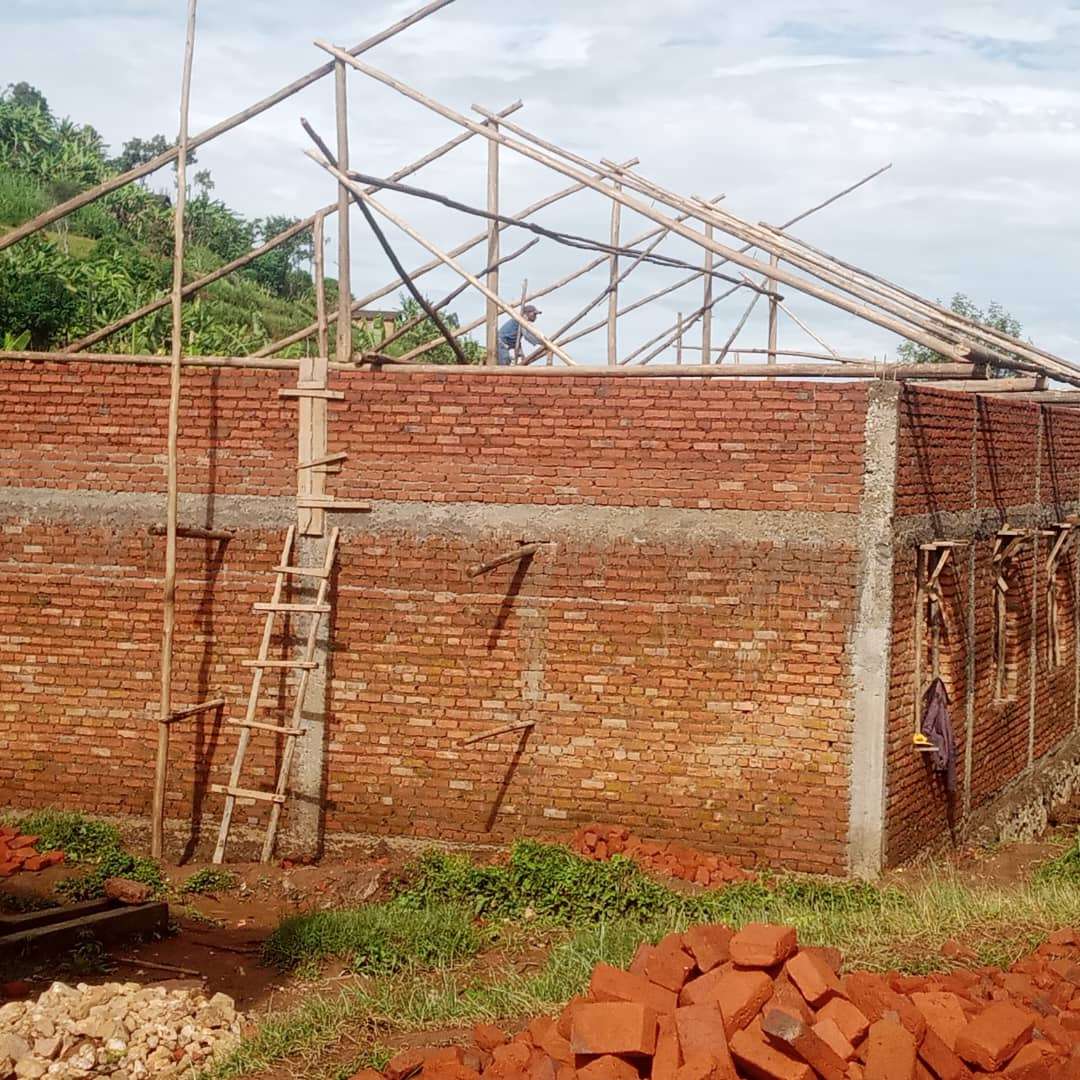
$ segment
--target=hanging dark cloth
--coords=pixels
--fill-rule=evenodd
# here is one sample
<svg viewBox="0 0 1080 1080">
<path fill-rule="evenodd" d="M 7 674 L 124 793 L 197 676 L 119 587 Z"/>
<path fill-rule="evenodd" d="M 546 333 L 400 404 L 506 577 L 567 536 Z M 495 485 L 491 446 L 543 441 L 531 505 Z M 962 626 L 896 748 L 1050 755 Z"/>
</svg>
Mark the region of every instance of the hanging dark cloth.
<svg viewBox="0 0 1080 1080">
<path fill-rule="evenodd" d="M 947 793 L 955 794 L 957 781 L 957 753 L 954 735 L 948 712 L 949 696 L 942 678 L 935 678 L 925 693 L 921 727 L 922 733 L 936 747 L 929 757 L 935 772 L 945 773 Z"/>
</svg>

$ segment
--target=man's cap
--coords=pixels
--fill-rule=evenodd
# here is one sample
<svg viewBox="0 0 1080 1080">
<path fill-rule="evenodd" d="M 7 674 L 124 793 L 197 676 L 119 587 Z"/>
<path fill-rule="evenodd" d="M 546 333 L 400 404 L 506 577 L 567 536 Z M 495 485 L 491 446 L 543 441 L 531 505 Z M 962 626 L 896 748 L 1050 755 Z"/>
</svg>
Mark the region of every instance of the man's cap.
<svg viewBox="0 0 1080 1080">
<path fill-rule="evenodd" d="M 529 304 L 523 307 L 523 313 L 528 316 L 534 316 L 542 314 L 542 313 L 535 305 Z"/>
</svg>

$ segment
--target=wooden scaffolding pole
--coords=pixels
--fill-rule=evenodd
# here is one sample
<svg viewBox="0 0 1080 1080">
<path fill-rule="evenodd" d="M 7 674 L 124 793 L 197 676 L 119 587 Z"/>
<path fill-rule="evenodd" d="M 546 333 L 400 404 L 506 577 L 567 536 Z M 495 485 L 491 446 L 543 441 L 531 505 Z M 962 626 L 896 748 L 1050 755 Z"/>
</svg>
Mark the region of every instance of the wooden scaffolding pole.
<svg viewBox="0 0 1080 1080">
<path fill-rule="evenodd" d="M 772 281 L 770 285 L 770 300 L 768 330 L 769 363 L 776 363 L 778 343 L 778 313 L 779 301 L 776 282 Z M 779 256 L 773 255 L 770 259 L 770 265 L 774 267 L 779 265 Z"/>
<path fill-rule="evenodd" d="M 498 265 L 500 250 L 500 230 L 498 221 L 490 220 L 487 229 L 487 288 L 491 294 L 498 295 L 500 281 Z M 489 213 L 499 215 L 500 202 L 499 146 L 498 142 L 489 142 L 487 165 L 487 208 Z M 487 364 L 496 364 L 498 359 L 498 324 L 499 310 L 493 300 L 487 299 L 485 321 L 486 360 Z M 492 122 L 493 130 L 497 130 L 497 125 Z"/>
<path fill-rule="evenodd" d="M 609 366 L 614 367 L 618 364 L 617 326 L 618 308 L 619 256 L 613 253 L 610 258 L 610 271 L 608 293 L 607 361 Z M 617 249 L 620 245 L 621 219 L 621 205 L 613 200 L 611 208 L 610 242 L 612 247 Z"/>
<path fill-rule="evenodd" d="M 327 319 L 325 279 L 325 213 L 318 213 L 315 218 L 313 237 L 313 268 L 315 280 L 317 331 L 317 348 L 320 357 L 329 357 L 329 329 Z"/>
<path fill-rule="evenodd" d="M 712 351 L 712 316 L 713 282 L 712 274 L 715 258 L 713 252 L 706 250 L 704 258 L 704 288 L 702 324 L 702 363 L 706 364 L 711 363 Z M 714 232 L 712 224 L 705 224 L 705 234 L 708 239 L 714 239 Z"/>
<path fill-rule="evenodd" d="M 167 464 L 167 528 L 161 663 L 161 685 L 157 751 L 152 808 L 151 837 L 151 853 L 154 858 L 161 858 L 164 842 L 164 813 L 169 751 L 169 725 L 172 709 L 172 667 L 176 598 L 176 561 L 178 514 L 178 444 L 183 342 L 182 318 L 186 196 L 186 172 L 188 149 L 188 121 L 195 32 L 197 0 L 189 0 L 186 39 L 181 87 L 176 179 L 177 193 L 174 211 L 174 246 L 172 292 L 172 348 L 168 421 Z"/>
<path fill-rule="evenodd" d="M 352 353 L 352 302 L 350 276 L 350 247 L 349 192 L 343 183 L 338 184 L 338 309 L 336 359 L 340 362 L 350 361 Z M 348 111 L 347 94 L 347 74 L 344 63 L 339 60 L 335 66 L 335 107 L 337 134 L 337 162 L 340 169 L 347 173 L 349 165 Z"/>
</svg>

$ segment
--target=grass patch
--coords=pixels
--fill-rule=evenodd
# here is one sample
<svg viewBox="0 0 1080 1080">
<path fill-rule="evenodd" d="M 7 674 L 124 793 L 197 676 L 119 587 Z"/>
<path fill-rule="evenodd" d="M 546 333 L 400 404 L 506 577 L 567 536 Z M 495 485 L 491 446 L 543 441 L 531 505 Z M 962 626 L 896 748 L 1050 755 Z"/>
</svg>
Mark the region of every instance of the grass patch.
<svg viewBox="0 0 1080 1080">
<path fill-rule="evenodd" d="M 294 968 L 301 963 L 336 958 L 347 961 L 356 973 L 368 975 L 389 975 L 406 970 L 448 967 L 474 956 L 493 940 L 493 931 L 478 926 L 470 911 L 459 906 L 443 904 L 420 909 L 409 908 L 397 902 L 297 916 L 285 920 L 265 943 L 263 957 L 266 963 L 284 969 Z"/>
<path fill-rule="evenodd" d="M 1034 874 L 1035 882 L 1050 882 L 1065 883 L 1075 885 L 1080 884 L 1080 831 L 1076 838 L 1062 854 L 1038 867 Z"/>
</svg>

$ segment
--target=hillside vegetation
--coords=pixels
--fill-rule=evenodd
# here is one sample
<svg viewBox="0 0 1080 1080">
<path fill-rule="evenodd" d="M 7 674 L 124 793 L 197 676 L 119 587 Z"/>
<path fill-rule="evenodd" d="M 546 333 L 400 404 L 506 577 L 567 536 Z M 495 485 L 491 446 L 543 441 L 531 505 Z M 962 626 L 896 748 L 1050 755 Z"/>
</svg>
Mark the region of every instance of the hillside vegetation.
<svg viewBox="0 0 1080 1080">
<path fill-rule="evenodd" d="M 174 166 L 104 197 L 0 254 L 0 347 L 56 350 L 167 294 L 170 289 L 176 171 Z M 158 155 L 171 145 L 162 135 L 128 140 L 114 157 L 93 126 L 56 117 L 42 92 L 22 82 L 0 93 L 0 234 L 75 195 Z M 311 234 L 307 231 L 186 301 L 184 308 L 184 349 L 191 355 L 244 355 L 312 323 L 315 317 Z M 296 222 L 288 217 L 249 218 L 213 196 L 214 182 L 189 156 L 191 182 L 186 213 L 185 282 L 189 282 L 246 253 Z M 171 312 L 166 306 L 94 347 L 99 351 L 163 354 L 171 350 Z M 426 320 L 387 350 L 395 356 L 439 335 Z M 450 349 L 444 345 L 426 355 L 428 362 L 452 362 Z M 283 352 L 283 356 L 303 355 L 315 347 L 312 339 Z M 419 310 L 411 300 L 402 304 L 399 324 Z M 327 279 L 328 303 L 336 304 L 337 282 Z M 355 330 L 355 347 L 377 345 Z M 466 340 L 466 352 L 479 358 L 479 346 Z M 167 179 L 169 190 L 154 189 Z"/>
</svg>

